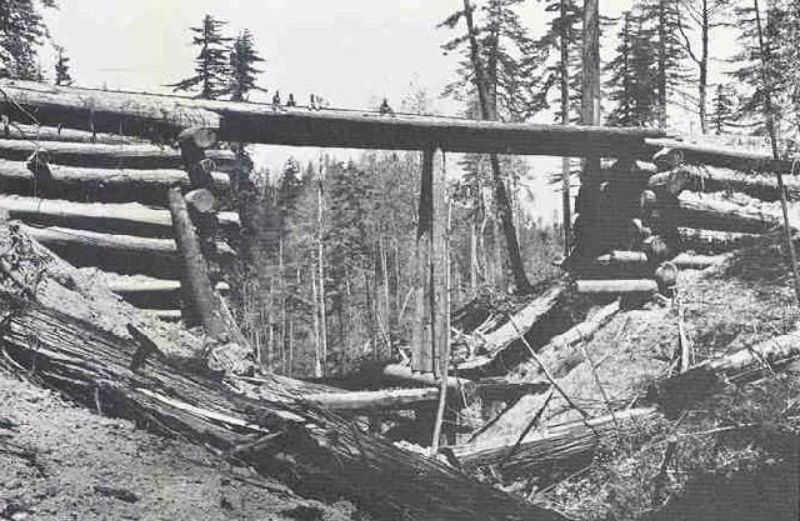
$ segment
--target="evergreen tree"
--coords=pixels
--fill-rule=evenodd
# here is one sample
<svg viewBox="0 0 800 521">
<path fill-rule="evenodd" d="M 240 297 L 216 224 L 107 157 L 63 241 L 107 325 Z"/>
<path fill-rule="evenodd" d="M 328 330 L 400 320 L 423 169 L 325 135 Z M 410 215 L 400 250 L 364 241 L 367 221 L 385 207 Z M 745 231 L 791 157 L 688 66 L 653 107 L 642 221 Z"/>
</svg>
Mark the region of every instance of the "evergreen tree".
<svg viewBox="0 0 800 521">
<path fill-rule="evenodd" d="M 59 86 L 63 85 L 67 86 L 72 84 L 73 80 L 70 73 L 70 58 L 66 56 L 64 48 L 61 46 L 56 46 L 57 58 L 55 65 L 55 84 Z"/>
<path fill-rule="evenodd" d="M 680 11 L 678 3 L 673 0 L 641 0 L 637 6 L 638 15 L 646 24 L 641 32 L 642 38 L 654 43 L 656 70 L 655 86 L 656 90 L 656 103 L 655 108 L 659 127 L 666 128 L 668 123 L 667 114 L 667 108 L 670 91 L 674 90 L 685 77 L 685 71 L 683 65 L 686 55 L 680 31 Z"/>
<path fill-rule="evenodd" d="M 227 22 L 218 20 L 207 14 L 203 19 L 201 26 L 189 28 L 194 33 L 193 45 L 199 46 L 200 50 L 195 60 L 195 75 L 174 84 L 169 85 L 176 91 L 194 91 L 200 88 L 197 97 L 205 99 L 215 99 L 228 92 L 228 74 L 229 54 L 228 43 L 232 39 L 221 35 L 221 29 Z"/>
<path fill-rule="evenodd" d="M 713 105 L 712 120 L 713 129 L 717 135 L 723 134 L 729 122 L 733 119 L 735 115 L 733 99 L 730 92 L 730 86 L 723 84 L 718 84 L 712 101 Z"/>
<path fill-rule="evenodd" d="M 256 76 L 263 72 L 255 67 L 256 64 L 264 61 L 255 48 L 252 32 L 245 28 L 235 40 L 230 53 L 230 84 L 228 88 L 230 96 L 233 101 L 243 101 L 249 91 L 255 89 L 263 90 L 256 87 Z"/>
<path fill-rule="evenodd" d="M 474 30 L 480 51 L 479 58 L 483 65 L 489 108 L 495 118 L 522 121 L 536 113 L 540 108 L 533 96 L 534 72 L 540 63 L 541 56 L 534 41 L 528 34 L 514 8 L 524 0 L 489 0 L 480 9 L 483 24 L 476 24 Z M 467 36 L 459 35 L 441 46 L 445 52 L 459 52 L 462 56 L 457 73 L 459 78 L 445 88 L 444 94 L 466 102 L 476 96 L 475 73 L 470 42 Z M 465 10 L 459 10 L 437 26 L 455 28 L 464 15 Z"/>
<path fill-rule="evenodd" d="M 639 15 L 628 12 L 624 17 L 624 22 L 618 36 L 619 41 L 616 57 L 605 67 L 611 74 L 606 86 L 611 90 L 608 97 L 617 103 L 607 118 L 610 125 L 625 126 L 649 126 L 657 117 L 658 97 L 657 83 L 658 79 L 656 55 L 649 30 L 645 29 L 643 21 Z"/>
<path fill-rule="evenodd" d="M 739 66 L 731 75 L 746 89 L 740 95 L 737 119 L 741 122 L 755 122 L 753 133 L 764 135 L 768 130 L 763 116 L 767 111 L 775 121 L 779 134 L 782 121 L 792 120 L 793 100 L 796 95 L 796 86 L 791 78 L 793 66 L 786 60 L 792 55 L 784 51 L 787 47 L 785 40 L 790 36 L 792 24 L 791 3 L 770 2 L 765 12 L 759 13 L 763 30 L 760 39 L 759 35 L 756 10 L 753 4 L 736 8 L 736 12 L 740 33 L 741 51 L 731 60 Z M 796 45 L 796 42 L 789 42 L 789 46 Z"/>
<path fill-rule="evenodd" d="M 38 54 L 37 49 L 49 35 L 41 13 L 42 8 L 56 8 L 55 0 L 6 0 L 0 2 L 0 60 L 8 73 L 11 77 L 28 80 L 40 80 L 42 76 L 38 62 Z"/>
</svg>

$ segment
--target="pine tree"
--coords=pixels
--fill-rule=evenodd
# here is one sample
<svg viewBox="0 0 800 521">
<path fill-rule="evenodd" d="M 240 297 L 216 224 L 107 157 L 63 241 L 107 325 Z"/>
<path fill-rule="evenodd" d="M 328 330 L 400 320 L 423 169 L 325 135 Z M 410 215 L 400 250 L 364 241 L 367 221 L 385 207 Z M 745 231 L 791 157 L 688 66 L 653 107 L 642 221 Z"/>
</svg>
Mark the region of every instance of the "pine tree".
<svg viewBox="0 0 800 521">
<path fill-rule="evenodd" d="M 792 19 L 790 7 L 778 2 L 770 2 L 765 12 L 759 14 L 761 19 L 763 47 L 760 42 L 756 9 L 753 4 L 735 9 L 740 31 L 741 51 L 731 60 L 739 66 L 731 75 L 747 90 L 740 95 L 737 119 L 745 123 L 755 121 L 753 133 L 763 135 L 768 133 L 768 126 L 762 116 L 768 111 L 776 126 L 776 132 L 780 133 L 781 122 L 792 119 L 793 99 L 796 86 L 791 79 L 792 65 L 785 60 L 789 56 L 785 51 L 785 39 L 790 36 Z"/>
<path fill-rule="evenodd" d="M 656 66 L 656 103 L 655 107 L 659 127 L 666 128 L 668 123 L 667 108 L 670 92 L 676 88 L 685 77 L 685 72 L 683 65 L 686 55 L 680 32 L 680 10 L 678 4 L 675 0 L 641 0 L 637 6 L 642 20 L 648 24 L 643 27 L 642 37 L 654 43 Z"/>
<path fill-rule="evenodd" d="M 730 93 L 730 86 L 723 84 L 718 84 L 716 89 L 714 98 L 712 101 L 713 105 L 712 120 L 713 127 L 717 136 L 725 132 L 726 126 L 733 118 L 735 113 L 734 108 L 733 99 Z"/>
<path fill-rule="evenodd" d="M 614 59 L 606 65 L 606 69 L 611 75 L 606 85 L 610 91 L 607 97 L 617 103 L 608 116 L 608 124 L 619 126 L 650 126 L 657 117 L 658 100 L 656 52 L 650 38 L 651 33 L 644 27 L 644 23 L 639 15 L 628 12 L 624 14 L 624 23 L 618 35 L 619 42 Z"/>
<path fill-rule="evenodd" d="M 57 58 L 55 65 L 55 84 L 59 86 L 64 85 L 68 86 L 72 84 L 73 80 L 70 73 L 70 58 L 65 53 L 63 46 L 56 46 Z"/>
<path fill-rule="evenodd" d="M 229 54 L 228 43 L 232 39 L 221 35 L 221 28 L 228 22 L 217 20 L 210 15 L 205 15 L 201 26 L 189 28 L 195 34 L 192 45 L 199 46 L 200 50 L 195 60 L 195 75 L 174 84 L 168 85 L 176 91 L 196 91 L 199 87 L 199 92 L 196 97 L 207 99 L 215 99 L 228 92 L 228 74 Z"/>
<path fill-rule="evenodd" d="M 228 88 L 228 92 L 232 101 L 241 101 L 245 99 L 247 94 L 250 90 L 256 89 L 263 90 L 256 86 L 256 76 L 263 72 L 255 67 L 257 63 L 265 61 L 258 53 L 255 46 L 252 34 L 248 29 L 244 29 L 235 40 L 230 53 L 230 84 Z"/>
<path fill-rule="evenodd" d="M 540 57 L 534 41 L 528 34 L 514 8 L 524 0 L 489 0 L 480 10 L 483 20 L 483 24 L 474 26 L 475 37 L 480 48 L 479 57 L 483 65 L 489 109 L 497 119 L 508 119 L 514 121 L 522 121 L 536 113 L 540 109 L 533 96 L 534 72 L 539 64 Z M 474 63 L 469 38 L 460 35 L 441 46 L 445 52 L 459 52 L 462 56 L 457 73 L 459 78 L 445 88 L 444 94 L 466 102 L 476 96 Z M 459 10 L 441 23 L 438 27 L 455 28 L 465 14 L 465 10 Z M 471 7 L 471 15 L 478 9 Z"/>
<path fill-rule="evenodd" d="M 8 73 L 11 77 L 28 80 L 40 80 L 42 75 L 38 62 L 38 54 L 37 49 L 49 35 L 41 13 L 42 8 L 56 8 L 55 0 L 7 0 L 0 2 L 0 60 Z"/>
</svg>

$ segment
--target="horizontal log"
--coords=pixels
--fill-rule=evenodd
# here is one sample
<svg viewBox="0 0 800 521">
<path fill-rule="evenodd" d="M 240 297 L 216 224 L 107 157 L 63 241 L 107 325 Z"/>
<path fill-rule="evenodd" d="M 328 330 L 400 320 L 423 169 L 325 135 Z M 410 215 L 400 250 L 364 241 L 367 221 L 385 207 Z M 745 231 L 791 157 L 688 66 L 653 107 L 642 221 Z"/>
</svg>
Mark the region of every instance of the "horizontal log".
<svg viewBox="0 0 800 521">
<path fill-rule="evenodd" d="M 162 206 L 166 206 L 166 193 L 169 187 L 176 186 L 189 187 L 189 178 L 185 171 L 176 169 L 151 169 L 153 170 L 87 168 L 56 165 L 49 165 L 48 172 L 35 176 L 24 162 L 0 159 L 0 180 L 4 193 L 87 202 L 137 202 Z M 227 174 L 215 172 L 213 176 L 217 190 L 221 192 L 227 191 L 230 186 L 230 179 Z"/>
<path fill-rule="evenodd" d="M 579 294 L 634 294 L 653 293 L 658 290 L 657 284 L 654 280 L 648 279 L 620 279 L 616 280 L 611 279 L 607 280 L 579 280 L 575 281 L 576 289 Z"/>
<path fill-rule="evenodd" d="M 438 401 L 439 390 L 436 386 L 416 389 L 400 389 L 330 393 L 308 394 L 302 398 L 308 402 L 330 410 L 345 411 L 359 410 L 364 411 L 371 411 L 394 409 L 407 409 L 417 405 Z"/>
<path fill-rule="evenodd" d="M 640 251 L 622 251 L 616 250 L 598 257 L 596 261 L 599 265 L 616 265 L 629 268 L 648 264 L 650 262 L 647 253 Z M 725 256 L 721 255 L 702 255 L 682 253 L 669 260 L 672 263 L 679 269 L 704 269 L 713 265 L 718 264 L 724 261 Z"/>
<path fill-rule="evenodd" d="M 389 380 L 403 381 L 414 384 L 433 387 L 440 384 L 440 380 L 431 373 L 425 373 L 413 371 L 410 366 L 399 364 L 389 364 L 382 368 L 382 375 Z M 467 379 L 449 376 L 447 380 L 448 389 L 452 391 L 468 390 L 473 388 L 473 382 Z"/>
<path fill-rule="evenodd" d="M 671 139 L 649 137 L 644 140 L 654 154 L 664 148 L 676 151 L 680 153 L 684 162 L 692 164 L 707 165 L 730 168 L 741 170 L 750 170 L 754 171 L 791 173 L 792 161 L 788 160 L 775 160 L 771 153 L 750 151 L 739 149 L 715 146 L 688 143 Z"/>
<path fill-rule="evenodd" d="M 132 144 L 143 143 L 141 139 L 134 137 L 108 133 L 93 133 L 88 131 L 65 128 L 20 124 L 15 122 L 4 127 L 0 138 L 9 139 L 19 139 L 37 142 L 48 141 L 111 144 Z"/>
<path fill-rule="evenodd" d="M 126 235 L 101 233 L 77 229 L 58 227 L 43 227 L 23 225 L 20 227 L 31 236 L 58 254 L 73 265 L 80 267 L 96 267 L 106 271 L 127 274 L 141 274 L 156 277 L 180 277 L 182 273 L 175 240 Z M 218 250 L 229 255 L 233 253 L 229 246 L 219 242 Z"/>
<path fill-rule="evenodd" d="M 727 168 L 706 166 L 683 165 L 670 171 L 658 174 L 650 178 L 649 183 L 651 188 L 662 187 L 674 195 L 679 195 L 682 191 L 687 190 L 698 192 L 734 192 L 741 193 L 760 200 L 773 202 L 781 199 L 775 176 L 767 175 L 750 174 L 740 171 Z M 795 177 L 785 177 L 784 182 L 790 200 L 800 200 L 800 184 Z"/>
<path fill-rule="evenodd" d="M 146 236 L 172 237 L 172 220 L 168 210 L 149 207 L 138 203 L 82 203 L 60 200 L 0 194 L 0 208 L 7 210 L 11 218 L 44 225 L 52 225 L 86 229 L 93 231 Z M 238 215 L 233 212 L 220 212 L 218 216 L 221 224 L 227 227 L 238 226 Z"/>
<path fill-rule="evenodd" d="M 109 289 L 119 295 L 131 304 L 140 308 L 159 309 L 177 309 L 181 307 L 182 301 L 181 285 L 179 280 L 173 280 L 161 279 L 143 276 L 129 277 L 108 273 L 105 276 Z M 216 290 L 223 295 L 227 294 L 230 289 L 228 283 L 221 282 L 216 284 Z M 174 259 L 177 261 L 177 254 Z"/>
<path fill-rule="evenodd" d="M 159 319 L 168 322 L 179 322 L 182 318 L 182 314 L 181 310 L 177 309 L 172 310 L 152 309 L 142 309 L 141 312 L 154 316 Z"/>
<path fill-rule="evenodd" d="M 681 249 L 688 251 L 693 251 L 699 254 L 711 255 L 723 253 L 755 245 L 762 237 L 761 235 L 745 233 L 728 232 L 689 228 L 680 227 L 678 231 L 681 243 Z"/>
<path fill-rule="evenodd" d="M 524 335 L 539 321 L 543 319 L 556 306 L 565 290 L 565 286 L 561 284 L 556 284 L 541 294 L 531 298 L 530 302 L 514 314 L 511 320 L 506 320 L 493 330 L 480 335 L 479 341 L 485 353 L 457 363 L 456 367 L 458 371 L 478 370 L 489 365 L 508 348 L 519 340 L 520 333 Z"/>
<path fill-rule="evenodd" d="M 618 428 L 630 428 L 660 415 L 655 408 L 639 408 L 620 412 L 583 421 L 578 421 L 548 426 L 530 433 L 520 443 L 518 435 L 504 436 L 481 440 L 467 444 L 444 447 L 442 451 L 447 452 L 467 471 L 486 466 L 495 466 L 505 479 L 534 474 L 548 464 L 563 462 L 570 459 L 590 454 L 597 448 L 604 437 L 616 432 Z"/>
<path fill-rule="evenodd" d="M 755 205 L 746 206 L 723 200 L 697 197 L 686 197 L 685 193 L 679 200 L 679 209 L 675 214 L 676 226 L 692 228 L 699 228 L 722 231 L 729 231 L 745 233 L 766 233 L 781 225 L 781 221 L 775 213 L 762 211 Z"/>
<path fill-rule="evenodd" d="M 595 155 L 612 157 L 621 155 L 642 156 L 643 138 L 665 136 L 661 130 L 509 123 L 399 114 L 390 116 L 372 112 L 323 109 L 314 111 L 303 108 L 277 108 L 267 104 L 228 102 L 50 86 L 14 80 L 1 80 L 0 85 L 9 98 L 0 101 L 0 106 L 16 120 L 25 121 L 15 103 L 32 112 L 45 124 L 61 124 L 85 130 L 92 115 L 95 129 L 116 133 L 122 121 L 127 134 L 146 136 L 168 133 L 174 136 L 184 128 L 192 126 L 219 127 L 219 139 L 226 141 L 284 145 L 407 150 L 422 150 L 434 145 L 446 151 L 565 156 L 577 157 Z"/>
<path fill-rule="evenodd" d="M 156 169 L 179 169 L 183 167 L 183 161 L 179 152 L 171 148 L 147 144 L 120 145 L 84 143 L 48 142 L 42 145 L 28 141 L 0 139 L 0 158 L 17 161 L 26 161 L 35 151 L 46 150 L 49 164 L 101 168 Z M 216 150 L 208 150 L 205 155 L 213 160 L 217 171 L 230 172 L 235 169 L 235 157 L 232 151 Z"/>
</svg>

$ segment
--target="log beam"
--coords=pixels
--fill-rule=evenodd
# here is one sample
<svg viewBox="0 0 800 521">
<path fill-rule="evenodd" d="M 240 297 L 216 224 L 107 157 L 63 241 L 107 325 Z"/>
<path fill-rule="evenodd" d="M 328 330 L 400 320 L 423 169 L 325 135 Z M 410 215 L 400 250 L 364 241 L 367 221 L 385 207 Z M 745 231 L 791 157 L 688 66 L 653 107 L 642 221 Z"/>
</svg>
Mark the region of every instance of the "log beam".
<svg viewBox="0 0 800 521">
<path fill-rule="evenodd" d="M 87 129 L 92 114 L 96 131 L 118 132 L 121 124 L 126 134 L 148 137 L 175 136 L 184 129 L 195 125 L 219 128 L 218 138 L 225 141 L 284 145 L 407 150 L 421 150 L 434 146 L 446 151 L 459 152 L 564 156 L 568 157 L 633 155 L 643 157 L 644 137 L 663 137 L 665 132 L 655 129 L 628 129 L 591 126 L 549 125 L 510 123 L 400 114 L 392 116 L 377 113 L 339 110 L 317 110 L 282 107 L 278 110 L 267 104 L 216 101 L 52 86 L 15 80 L 1 80 L 0 85 L 7 97 L 0 100 L 0 107 L 15 120 L 27 122 L 17 105 L 35 114 L 41 123 Z"/>
<path fill-rule="evenodd" d="M 666 138 L 648 138 L 644 139 L 653 154 L 665 148 L 671 151 L 679 152 L 682 162 L 701 165 L 708 165 L 741 170 L 749 170 L 763 172 L 774 172 L 778 171 L 787 174 L 791 173 L 792 161 L 788 160 L 776 160 L 768 152 L 755 152 L 724 147 L 688 143 Z"/>
<path fill-rule="evenodd" d="M 648 279 L 621 279 L 617 280 L 577 280 L 575 284 L 577 292 L 581 294 L 641 294 L 654 293 L 659 289 L 656 281 Z"/>
</svg>

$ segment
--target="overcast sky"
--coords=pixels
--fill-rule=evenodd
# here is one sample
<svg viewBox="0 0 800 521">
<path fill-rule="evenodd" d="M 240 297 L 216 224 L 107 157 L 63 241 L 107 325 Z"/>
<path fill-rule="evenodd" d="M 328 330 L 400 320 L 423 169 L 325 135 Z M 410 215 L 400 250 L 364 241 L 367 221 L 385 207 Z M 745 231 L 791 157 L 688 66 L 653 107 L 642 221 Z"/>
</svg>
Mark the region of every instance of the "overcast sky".
<svg viewBox="0 0 800 521">
<path fill-rule="evenodd" d="M 271 91 L 278 88 L 284 96 L 291 91 L 302 105 L 312 92 L 330 100 L 332 106 L 348 108 L 372 108 L 385 96 L 396 106 L 413 87 L 423 88 L 435 99 L 455 73 L 454 57 L 443 55 L 440 46 L 451 34 L 434 26 L 463 4 L 460 0 L 59 0 L 60 10 L 47 12 L 47 21 L 55 42 L 65 47 L 71 59 L 72 73 L 77 85 L 127 90 L 170 91 L 163 86 L 191 75 L 196 49 L 192 47 L 189 27 L 198 25 L 205 13 L 229 22 L 227 32 L 234 35 L 246 26 L 253 32 L 258 50 L 266 60 L 261 84 Z M 558 197 L 544 182 L 548 168 L 557 168 L 559 161 L 537 162 L 531 184 L 537 195 L 536 214 L 549 219 L 560 203 Z M 257 156 L 275 170 L 293 152 L 304 160 L 316 156 L 316 151 L 281 148 Z M 521 15 L 535 37 L 541 34 L 545 24 L 540 4 L 532 1 L 523 4 Z M 630 5 L 631 0 L 600 0 L 602 15 L 617 16 Z M 434 108 L 439 114 L 454 114 L 459 108 L 455 103 L 438 100 Z M 51 70 L 52 48 L 42 50 L 47 72 Z M 614 46 L 607 44 L 603 54 L 608 54 Z"/>
</svg>

